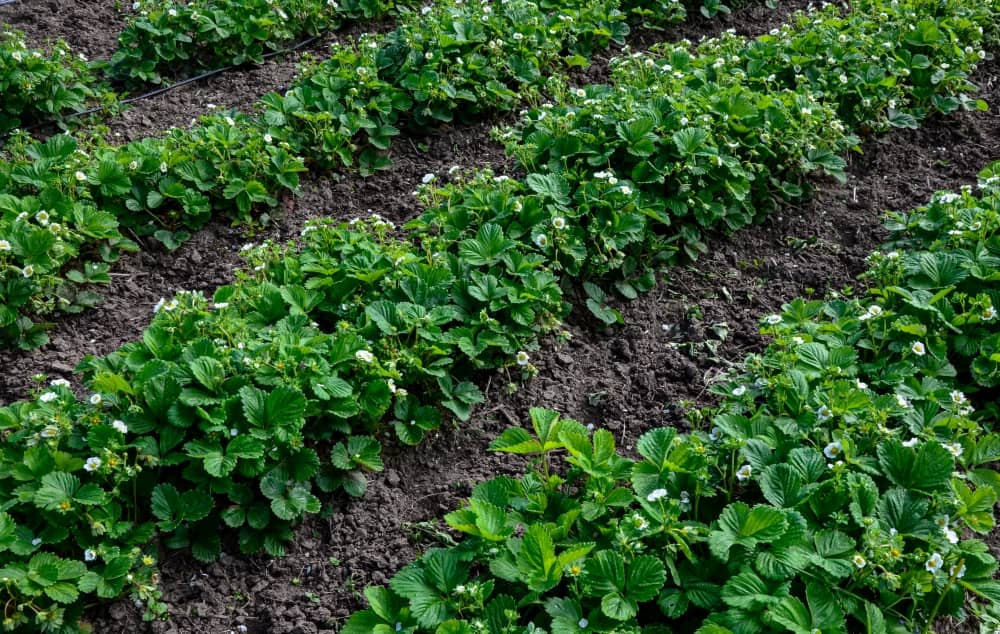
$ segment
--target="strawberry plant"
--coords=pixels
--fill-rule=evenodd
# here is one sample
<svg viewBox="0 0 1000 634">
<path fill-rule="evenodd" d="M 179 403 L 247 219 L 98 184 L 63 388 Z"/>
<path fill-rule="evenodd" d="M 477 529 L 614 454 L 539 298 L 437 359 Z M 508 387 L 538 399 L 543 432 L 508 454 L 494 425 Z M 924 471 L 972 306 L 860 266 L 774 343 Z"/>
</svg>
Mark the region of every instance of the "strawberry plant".
<svg viewBox="0 0 1000 634">
<path fill-rule="evenodd" d="M 94 71 L 85 59 L 72 54 L 65 42 L 57 41 L 50 52 L 28 48 L 24 40 L 24 34 L 17 31 L 5 30 L 0 35 L 0 91 L 4 96 L 0 111 L 0 134 L 22 127 L 50 119 L 58 119 L 67 114 L 84 109 L 89 101 L 99 98 L 104 91 Z"/>
<path fill-rule="evenodd" d="M 252 62 L 261 64 L 265 53 L 282 49 L 296 39 L 335 29 L 347 20 L 380 17 L 393 8 L 394 4 L 375 0 L 297 0 L 279 3 L 266 0 L 202 0 L 186 3 L 169 0 L 142 0 L 134 5 L 138 13 L 119 35 L 119 45 L 111 60 L 110 74 L 115 77 L 149 83 L 162 83 L 165 75 L 176 76 L 180 70 L 209 69 Z"/>
<path fill-rule="evenodd" d="M 932 6 L 919 2 L 884 3 L 871 0 L 843 17 L 834 6 L 813 15 L 800 14 L 788 24 L 750 42 L 729 34 L 698 47 L 704 56 L 699 67 L 710 75 L 742 74 L 752 86 L 806 87 L 826 103 L 835 104 L 839 117 L 851 129 L 867 132 L 884 130 L 890 127 L 916 127 L 922 119 L 933 113 L 949 113 L 960 108 L 986 108 L 986 104 L 967 95 L 977 89 L 967 77 L 986 55 L 985 48 L 997 40 L 987 29 L 995 22 L 996 9 L 988 3 L 950 2 Z M 732 60 L 716 68 L 713 59 Z"/>
</svg>

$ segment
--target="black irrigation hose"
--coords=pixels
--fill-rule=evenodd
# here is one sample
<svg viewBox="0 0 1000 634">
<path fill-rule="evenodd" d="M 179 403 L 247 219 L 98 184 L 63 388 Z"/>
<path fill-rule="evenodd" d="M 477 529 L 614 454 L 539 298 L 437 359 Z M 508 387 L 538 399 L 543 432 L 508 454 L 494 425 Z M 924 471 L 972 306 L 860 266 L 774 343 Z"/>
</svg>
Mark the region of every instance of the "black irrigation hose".
<svg viewBox="0 0 1000 634">
<path fill-rule="evenodd" d="M 156 96 L 184 86 L 237 68 L 242 65 L 232 65 L 208 71 L 199 75 L 181 80 L 170 85 L 139 95 L 118 101 L 117 104 L 129 104 Z M 266 59 L 298 50 L 316 41 L 320 36 L 313 36 L 288 48 L 266 53 L 262 57 Z M 59 120 L 63 120 L 100 112 L 106 109 L 106 107 L 97 107 L 90 109 L 68 113 Z M 56 119 L 29 125 L 22 130 L 29 131 L 54 124 Z M 0 5 L 13 3 L 18 0 L 0 0 Z M 0 141 L 7 139 L 12 134 L 9 132 L 0 137 Z"/>
</svg>

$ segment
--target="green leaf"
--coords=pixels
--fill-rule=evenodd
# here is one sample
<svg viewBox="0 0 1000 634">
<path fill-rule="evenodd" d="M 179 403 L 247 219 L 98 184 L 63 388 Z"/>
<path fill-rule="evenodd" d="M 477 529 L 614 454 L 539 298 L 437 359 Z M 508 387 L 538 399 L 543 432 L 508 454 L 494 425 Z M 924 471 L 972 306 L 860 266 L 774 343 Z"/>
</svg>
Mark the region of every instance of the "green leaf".
<svg viewBox="0 0 1000 634">
<path fill-rule="evenodd" d="M 828 586 L 814 582 L 809 582 L 806 587 L 807 601 L 812 618 L 812 625 L 823 631 L 846 632 L 844 612 L 838 604 L 834 595 Z"/>
<path fill-rule="evenodd" d="M 789 596 L 784 598 L 767 612 L 766 619 L 783 626 L 795 634 L 812 634 L 811 619 L 810 615 L 804 604 L 796 597 Z"/>
<path fill-rule="evenodd" d="M 610 593 L 620 593 L 624 591 L 626 586 L 625 569 L 624 561 L 621 555 L 614 551 L 602 550 L 585 562 L 584 579 L 585 586 L 588 594 L 600 596 Z"/>
<path fill-rule="evenodd" d="M 641 556 L 635 558 L 629 565 L 626 580 L 626 594 L 629 598 L 639 602 L 649 601 L 658 594 L 666 579 L 666 573 L 662 562 L 657 557 L 649 556 Z"/>
<path fill-rule="evenodd" d="M 773 595 L 771 590 L 765 582 L 752 571 L 745 570 L 728 580 L 721 591 L 721 598 L 726 604 L 732 607 L 753 610 L 766 606 L 778 603 L 780 598 Z"/>
<path fill-rule="evenodd" d="M 540 174 L 534 173 L 528 175 L 525 181 L 529 188 L 537 194 L 551 198 L 557 206 L 564 207 L 570 203 L 570 197 L 571 187 L 568 181 L 560 175 L 553 173 Z"/>
<path fill-rule="evenodd" d="M 47 596 L 58 603 L 66 604 L 70 604 L 76 601 L 79 597 L 79 593 L 75 585 L 64 582 L 58 582 L 45 587 L 44 591 Z"/>
<path fill-rule="evenodd" d="M 896 438 L 879 444 L 877 450 L 879 463 L 886 476 L 895 484 L 901 487 L 929 493 L 945 489 L 949 484 L 954 466 L 954 460 L 949 451 L 937 442 L 923 442 L 918 450 L 906 447 Z"/>
<path fill-rule="evenodd" d="M 526 532 L 521 542 L 520 549 L 517 555 L 517 565 L 529 589 L 538 592 L 544 592 L 556 586 L 561 578 L 561 573 L 552 538 L 545 526 L 538 524 L 532 524 Z"/>
<path fill-rule="evenodd" d="M 780 508 L 789 508 L 797 506 L 803 500 L 802 487 L 802 481 L 792 466 L 785 464 L 776 464 L 768 467 L 764 470 L 759 481 L 763 495 L 773 505 Z"/>
<path fill-rule="evenodd" d="M 503 234 L 503 229 L 498 225 L 486 222 L 478 231 L 475 239 L 465 239 L 459 245 L 459 256 L 473 266 L 491 266 L 499 262 L 503 253 L 514 246 L 514 242 L 505 238 Z"/>
<path fill-rule="evenodd" d="M 787 520 L 780 510 L 764 505 L 758 505 L 752 509 L 744 503 L 734 503 L 723 509 L 718 521 L 718 529 L 711 532 L 709 536 L 709 545 L 713 555 L 724 561 L 729 560 L 729 550 L 734 545 L 740 545 L 750 549 L 762 542 L 766 543 L 775 540 L 783 534 L 787 526 Z"/>
<path fill-rule="evenodd" d="M 190 363 L 189 367 L 196 381 L 212 392 L 216 392 L 225 380 L 225 372 L 221 362 L 214 358 L 210 357 L 199 357 Z"/>
<path fill-rule="evenodd" d="M 245 416 L 251 424 L 264 429 L 274 429 L 280 427 L 288 427 L 299 429 L 304 422 L 304 415 L 306 404 L 306 400 L 302 393 L 296 389 L 284 386 L 278 386 L 269 393 L 251 386 L 244 386 L 239 392 Z"/>
<path fill-rule="evenodd" d="M 672 136 L 673 141 L 679 153 L 684 157 L 689 157 L 694 155 L 705 143 L 708 139 L 709 135 L 707 131 L 698 127 L 689 127 L 676 131 Z"/>
</svg>

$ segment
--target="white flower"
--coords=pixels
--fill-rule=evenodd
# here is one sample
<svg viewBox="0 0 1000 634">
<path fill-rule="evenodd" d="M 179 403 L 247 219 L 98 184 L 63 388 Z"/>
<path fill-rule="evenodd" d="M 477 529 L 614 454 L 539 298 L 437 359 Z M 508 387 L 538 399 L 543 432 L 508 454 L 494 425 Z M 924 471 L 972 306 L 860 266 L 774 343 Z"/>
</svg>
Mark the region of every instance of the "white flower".
<svg viewBox="0 0 1000 634">
<path fill-rule="evenodd" d="M 924 344 L 919 341 L 915 341 L 911 347 L 911 351 L 918 356 L 922 356 L 926 354 L 926 348 Z"/>
<path fill-rule="evenodd" d="M 100 393 L 94 393 L 89 397 L 89 401 L 91 404 L 96 406 L 101 404 L 103 399 Z"/>
<path fill-rule="evenodd" d="M 213 308 L 217 310 L 221 310 L 226 308 L 230 305 L 229 304 L 228 302 L 217 302 L 213 304 Z"/>
<path fill-rule="evenodd" d="M 11 243 L 7 240 L 0 240 L 0 252 L 8 252 L 12 250 Z"/>
<path fill-rule="evenodd" d="M 47 425 L 40 433 L 41 438 L 56 438 L 59 434 L 59 429 L 54 425 Z"/>
<path fill-rule="evenodd" d="M 949 528 L 947 528 L 943 531 L 946 538 L 950 544 L 958 544 L 959 538 L 956 532 Z"/>
<path fill-rule="evenodd" d="M 792 338 L 792 342 L 796 345 L 801 345 L 804 343 L 804 339 L 800 336 L 793 336 Z"/>
<path fill-rule="evenodd" d="M 28 264 L 22 270 L 22 274 L 24 278 L 29 278 L 33 276 L 34 272 L 33 265 Z"/>
<path fill-rule="evenodd" d="M 588 627 L 589 623 L 589 622 L 586 618 L 582 618 L 578 621 L 578 625 L 580 629 L 584 629 Z"/>
<path fill-rule="evenodd" d="M 944 564 L 943 558 L 939 553 L 934 552 L 925 564 L 925 569 L 930 573 L 934 574 L 941 570 Z"/>
<path fill-rule="evenodd" d="M 515 32 L 512 36 L 514 40 L 518 41 L 523 40 L 524 36 L 523 34 L 519 32 Z"/>
<path fill-rule="evenodd" d="M 820 421 L 825 421 L 829 419 L 834 415 L 832 411 L 827 405 L 822 405 L 817 411 L 817 416 Z M 838 443 L 830 443 L 833 444 L 840 444 Z M 827 455 L 829 457 L 835 457 Z"/>
<path fill-rule="evenodd" d="M 950 391 L 950 397 L 953 403 L 956 404 L 961 405 L 966 403 L 968 399 L 961 391 L 957 390 Z"/>
<path fill-rule="evenodd" d="M 541 248 L 544 248 L 548 246 L 549 240 L 545 234 L 539 234 L 535 237 L 534 241 L 537 246 Z"/>
<path fill-rule="evenodd" d="M 745 394 L 747 390 L 746 386 L 741 385 L 731 391 L 732 395 L 739 397 Z"/>
<path fill-rule="evenodd" d="M 94 561 L 96 558 L 96 552 L 91 549 L 86 549 L 84 552 L 84 560 L 89 562 L 90 561 Z"/>
<path fill-rule="evenodd" d="M 49 391 L 44 393 L 40 395 L 39 400 L 46 403 L 51 402 L 57 399 L 59 395 L 54 392 Z"/>
<path fill-rule="evenodd" d="M 33 546 L 37 546 L 41 544 L 42 543 L 42 539 L 38 537 L 37 537 L 33 539 L 32 539 L 31 543 Z"/>
<path fill-rule="evenodd" d="M 263 137 L 264 142 L 270 145 L 273 141 L 273 137 L 269 133 L 265 133 Z"/>
<path fill-rule="evenodd" d="M 618 183 L 618 179 L 617 178 L 613 176 L 609 176 L 607 179 L 608 183 L 613 186 L 617 184 Z M 626 189 L 623 186 L 623 190 Z M 623 193 L 625 193 L 624 190 Z"/>
<path fill-rule="evenodd" d="M 668 492 L 664 488 L 659 488 L 654 490 L 647 495 L 647 501 L 654 502 L 658 500 L 667 496 Z"/>
<path fill-rule="evenodd" d="M 901 443 L 904 447 L 911 448 L 915 447 L 918 443 L 920 439 L 913 437 L 908 440 Z"/>
<path fill-rule="evenodd" d="M 736 473 L 737 480 L 740 482 L 744 482 L 750 479 L 752 472 L 752 466 L 748 464 L 745 464 L 739 468 Z"/>
<path fill-rule="evenodd" d="M 631 195 L 632 191 L 630 187 L 626 186 L 622 186 L 620 189 L 621 193 L 627 196 Z"/>
<path fill-rule="evenodd" d="M 880 305 L 873 305 L 868 307 L 865 313 L 858 318 L 861 320 L 867 320 L 878 316 L 882 314 L 883 310 Z"/>
<path fill-rule="evenodd" d="M 519 351 L 516 355 L 516 363 L 521 366 L 526 366 L 530 359 L 530 357 L 527 352 L 523 351 Z"/>
<path fill-rule="evenodd" d="M 428 184 L 435 180 L 436 177 L 434 173 L 428 173 L 423 176 L 421 180 L 423 184 Z"/>
<path fill-rule="evenodd" d="M 82 171 L 76 171 L 74 175 L 77 180 L 82 182 L 83 181 L 87 180 L 87 175 Z"/>
<path fill-rule="evenodd" d="M 387 385 L 391 393 L 396 394 L 398 388 L 397 387 L 394 380 L 390 378 L 390 379 L 387 380 Z"/>
<path fill-rule="evenodd" d="M 44 210 L 40 210 L 35 216 L 35 218 L 40 224 L 44 225 L 48 224 L 50 216 L 48 212 Z"/>
<path fill-rule="evenodd" d="M 961 444 L 957 443 L 942 443 L 942 447 L 949 451 L 953 457 L 957 458 L 961 456 L 963 452 L 963 448 Z"/>
<path fill-rule="evenodd" d="M 102 460 L 98 457 L 89 457 L 86 461 L 84 465 L 84 469 L 89 472 L 93 472 L 100 468 L 102 464 Z"/>
<path fill-rule="evenodd" d="M 992 306 L 985 308 L 982 316 L 982 320 L 987 321 L 994 319 L 996 317 L 997 313 L 996 309 Z"/>
<path fill-rule="evenodd" d="M 58 223 L 51 223 L 48 227 L 50 232 L 54 234 L 58 234 L 61 232 L 62 228 L 60 224 Z"/>
<path fill-rule="evenodd" d="M 168 15 L 172 17 L 177 17 L 178 13 L 176 9 L 172 8 L 168 10 Z"/>
<path fill-rule="evenodd" d="M 713 427 L 710 432 L 708 437 L 711 442 L 717 442 L 721 438 L 722 434 L 722 430 L 717 427 Z"/>
<path fill-rule="evenodd" d="M 824 449 L 823 452 L 826 457 L 830 459 L 838 458 L 842 455 L 843 451 L 842 444 L 838 441 L 829 443 Z"/>
<path fill-rule="evenodd" d="M 235 437 L 239 435 L 239 430 L 236 428 L 231 428 L 229 431 L 230 437 Z"/>
<path fill-rule="evenodd" d="M 866 389 L 868 388 L 868 384 L 864 382 L 859 379 L 856 380 L 856 385 L 857 389 L 862 390 Z"/>
<path fill-rule="evenodd" d="M 776 325 L 782 322 L 782 317 L 777 314 L 770 314 L 765 318 L 765 322 L 769 325 Z"/>
<path fill-rule="evenodd" d="M 372 352 L 365 350 L 358 350 L 355 354 L 356 359 L 365 363 L 369 363 L 373 362 L 375 358 Z"/>
<path fill-rule="evenodd" d="M 566 220 L 562 216 L 558 216 L 552 219 L 552 226 L 557 230 L 561 230 L 565 228 L 566 224 Z"/>
<path fill-rule="evenodd" d="M 128 430 L 127 425 L 121 420 L 117 420 L 112 421 L 112 427 L 117 431 L 122 434 L 127 434 Z"/>
<path fill-rule="evenodd" d="M 433 54 L 431 51 L 427 51 L 424 56 L 426 60 L 432 60 L 433 58 Z"/>
<path fill-rule="evenodd" d="M 166 303 L 165 299 L 161 297 L 154 306 L 153 309 L 154 314 L 159 312 L 162 308 L 163 309 Z"/>
<path fill-rule="evenodd" d="M 632 522 L 636 528 L 640 531 L 645 531 L 649 526 L 649 522 L 644 517 L 637 513 L 631 517 Z"/>
<path fill-rule="evenodd" d="M 953 578 L 958 579 L 962 578 L 965 574 L 967 569 L 964 563 L 959 566 L 956 565 L 951 567 L 949 571 L 949 576 Z"/>
<path fill-rule="evenodd" d="M 891 260 L 897 259 L 901 256 L 900 255 L 897 251 L 892 251 L 888 253 L 887 253 L 885 257 Z"/>
<path fill-rule="evenodd" d="M 898 394 L 895 395 L 897 405 L 901 408 L 906 409 L 912 406 L 909 401 L 905 396 Z"/>
<path fill-rule="evenodd" d="M 54 387 L 70 387 L 71 383 L 67 380 L 59 378 L 61 379 L 55 379 L 50 382 L 50 385 Z"/>
<path fill-rule="evenodd" d="M 855 554 L 853 558 L 853 562 L 855 566 L 859 569 L 865 568 L 867 562 L 861 554 Z"/>
<path fill-rule="evenodd" d="M 168 165 L 165 161 L 160 163 L 160 169 L 161 173 L 166 173 L 168 170 Z"/>
</svg>

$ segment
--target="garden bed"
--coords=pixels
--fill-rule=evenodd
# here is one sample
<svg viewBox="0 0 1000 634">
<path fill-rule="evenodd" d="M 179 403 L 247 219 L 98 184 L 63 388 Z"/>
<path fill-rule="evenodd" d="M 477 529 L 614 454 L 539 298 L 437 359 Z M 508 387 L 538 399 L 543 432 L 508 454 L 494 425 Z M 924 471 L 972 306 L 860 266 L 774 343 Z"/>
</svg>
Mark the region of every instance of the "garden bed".
<svg viewBox="0 0 1000 634">
<path fill-rule="evenodd" d="M 330 517 L 307 519 L 285 559 L 228 556 L 208 567 L 182 556 L 171 556 L 162 564 L 162 584 L 172 620 L 143 626 L 137 610 L 122 602 L 93 613 L 94 631 L 219 632 L 311 632 L 336 631 L 350 613 L 364 605 L 359 592 L 369 583 L 383 583 L 442 533 L 438 518 L 468 496 L 474 483 L 499 474 L 516 473 L 523 463 L 487 453 L 487 444 L 508 425 L 525 423 L 529 406 L 542 406 L 612 431 L 620 447 L 630 448 L 641 434 L 655 426 L 688 424 L 683 412 L 713 402 L 705 390 L 712 376 L 764 344 L 758 333 L 760 315 L 777 311 L 783 301 L 811 293 L 818 298 L 854 285 L 868 255 L 884 238 L 879 224 L 883 210 L 904 210 L 924 204 L 932 191 L 973 183 L 977 171 L 1000 154 L 1000 120 L 995 112 L 971 112 L 927 121 L 920 130 L 896 131 L 865 143 L 863 155 L 851 158 L 846 185 L 822 180 L 809 203 L 780 211 L 762 224 L 711 240 L 709 253 L 694 265 L 670 270 L 653 291 L 632 302 L 618 304 L 626 325 L 605 330 L 584 310 L 574 310 L 567 327 L 574 337 L 566 346 L 550 341 L 532 358 L 540 373 L 529 383 L 497 374 L 482 383 L 488 399 L 460 429 L 444 428 L 417 451 L 384 439 L 386 470 L 371 477 L 367 494 L 361 499 L 334 498 Z M 0 404 L 26 397 L 34 373 L 72 379 L 72 368 L 84 354 L 103 354 L 139 337 L 157 300 L 180 289 L 210 291 L 232 279 L 243 242 L 296 237 L 306 219 L 324 216 L 346 219 L 375 211 L 397 222 L 411 218 L 418 208 L 412 193 L 425 173 L 445 174 L 451 165 L 470 167 L 490 165 L 500 174 L 511 168 L 500 146 L 487 140 L 490 124 L 446 127 L 425 138 L 399 139 L 394 147 L 392 169 L 367 180 L 354 175 L 308 178 L 302 197 L 285 200 L 285 214 L 257 235 L 250 237 L 217 221 L 172 254 L 153 246 L 125 259 L 113 271 L 114 282 L 97 311 L 59 319 L 50 344 L 31 353 L 0 352 Z M 211 87 L 162 111 L 141 106 L 125 116 L 139 122 L 134 131 L 139 136 L 201 114 L 205 102 L 251 103 L 259 93 L 253 74 L 215 80 Z M 722 23 L 695 20 L 671 34 L 642 34 L 648 41 L 686 36 L 693 39 L 723 27 L 756 34 L 769 29 L 800 3 L 782 2 L 781 13 L 760 9 L 741 11 Z M 974 78 L 989 104 L 1000 104 L 1000 67 L 995 61 L 984 64 Z M 600 63 L 580 80 L 595 81 L 603 75 Z M 268 74 L 272 90 L 288 80 Z M 77 35 L 71 31 L 64 36 L 73 44 Z"/>
</svg>

